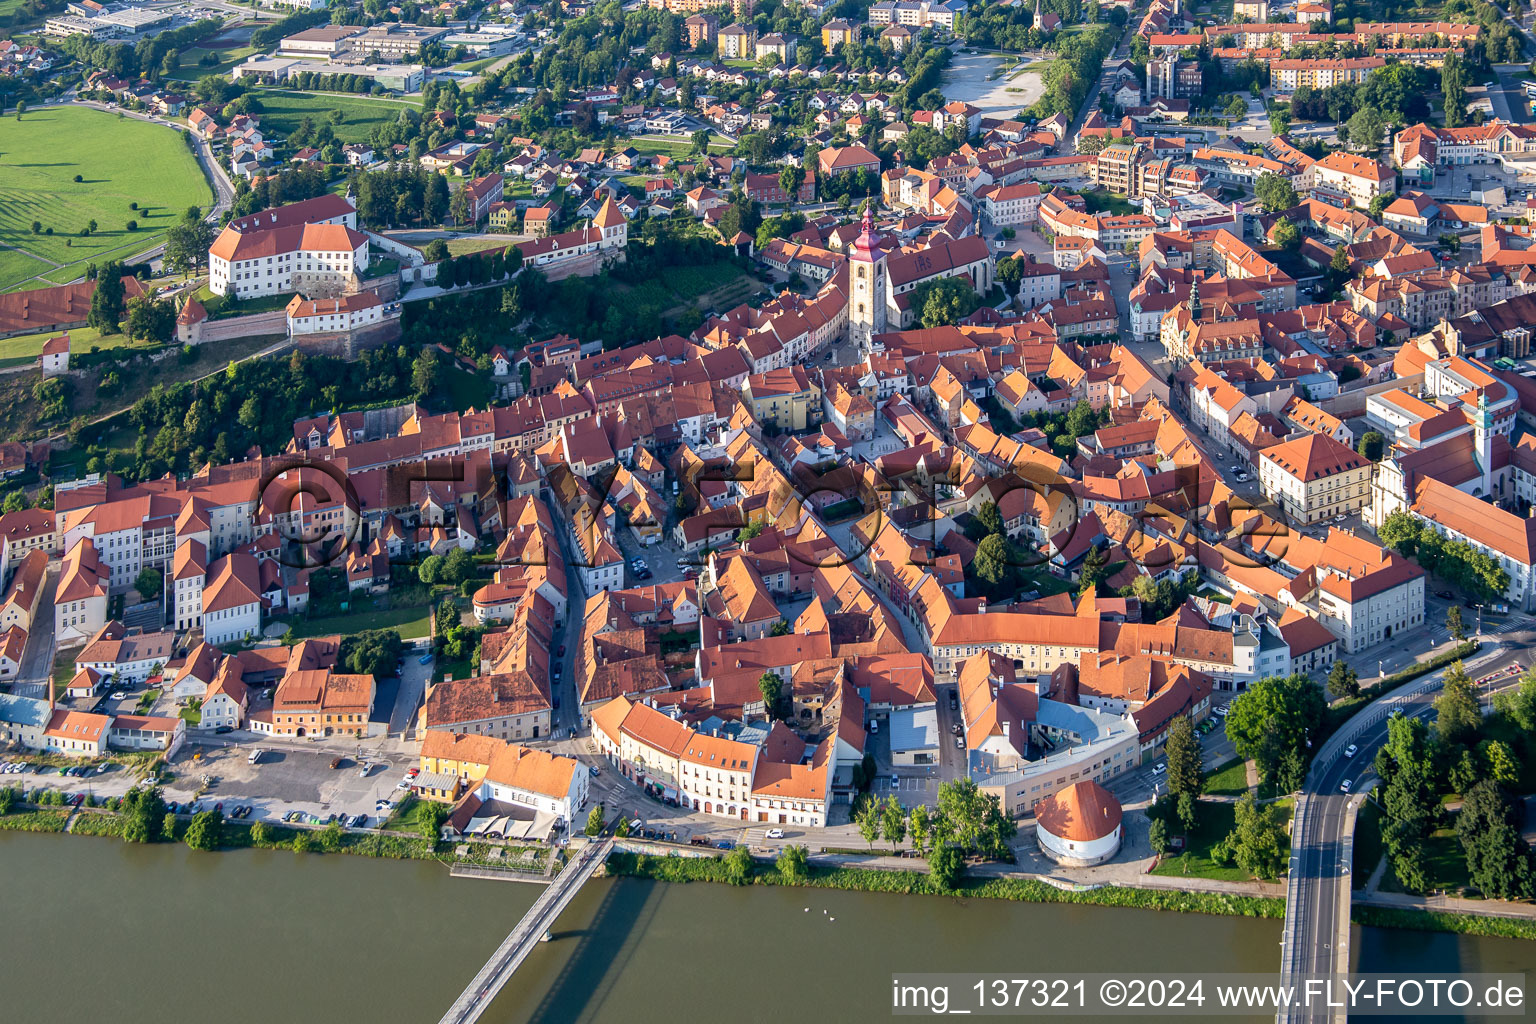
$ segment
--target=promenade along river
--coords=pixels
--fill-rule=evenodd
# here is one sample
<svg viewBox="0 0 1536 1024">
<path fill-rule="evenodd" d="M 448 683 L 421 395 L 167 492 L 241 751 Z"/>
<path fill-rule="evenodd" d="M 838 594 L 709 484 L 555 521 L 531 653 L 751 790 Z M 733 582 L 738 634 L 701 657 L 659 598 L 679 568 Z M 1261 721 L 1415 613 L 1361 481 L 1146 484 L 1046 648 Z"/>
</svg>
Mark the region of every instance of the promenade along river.
<svg viewBox="0 0 1536 1024">
<path fill-rule="evenodd" d="M 110 1020 L 115 1024 L 154 1024 L 204 1018 L 227 1024 L 290 1022 L 435 1022 L 540 891 L 529 884 L 450 878 L 442 865 L 264 851 L 199 854 L 177 845 L 130 846 L 114 840 L 0 832 L 0 1017 L 12 1021 Z M 893 971 L 1270 971 L 1278 968 L 1279 922 L 1144 911 L 761 887 L 673 886 L 630 880 L 594 880 L 562 916 L 553 942 L 540 946 L 484 1018 L 495 1024 L 519 1022 L 854 1021 L 886 1020 Z M 1525 970 L 1536 961 L 1536 946 L 1520 942 L 1356 929 L 1360 969 L 1380 971 Z"/>
</svg>

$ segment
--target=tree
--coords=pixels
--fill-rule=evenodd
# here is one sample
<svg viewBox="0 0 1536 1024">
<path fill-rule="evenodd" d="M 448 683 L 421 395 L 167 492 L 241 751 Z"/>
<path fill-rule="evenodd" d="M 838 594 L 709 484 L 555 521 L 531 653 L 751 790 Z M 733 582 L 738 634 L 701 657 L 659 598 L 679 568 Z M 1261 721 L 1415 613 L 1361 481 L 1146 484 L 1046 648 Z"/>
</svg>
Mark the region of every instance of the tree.
<svg viewBox="0 0 1536 1024">
<path fill-rule="evenodd" d="M 423 252 L 425 260 L 430 263 L 436 263 L 449 259 L 451 254 L 444 239 L 438 238 L 428 243 Z"/>
<path fill-rule="evenodd" d="M 99 268 L 87 321 L 88 326 L 96 328 L 105 334 L 117 333 L 123 314 L 125 288 L 122 282 L 123 268 L 121 262 L 111 261 Z"/>
<path fill-rule="evenodd" d="M 986 536 L 1004 533 L 1004 524 L 996 502 L 988 500 L 980 505 L 974 514 L 975 519 L 979 526 L 983 529 Z"/>
<path fill-rule="evenodd" d="M 866 841 L 872 852 L 873 843 L 880 838 L 883 823 L 881 807 L 877 800 L 870 798 L 864 801 L 854 816 L 854 822 L 860 834 Z"/>
<path fill-rule="evenodd" d="M 1348 276 L 1351 269 L 1351 263 L 1345 246 L 1341 243 L 1334 251 L 1330 264 L 1330 269 L 1336 274 Z"/>
<path fill-rule="evenodd" d="M 884 839 L 892 843 L 893 854 L 905 838 L 908 824 L 907 812 L 902 806 L 895 795 L 891 794 L 884 803 L 881 814 L 881 829 Z"/>
<path fill-rule="evenodd" d="M 1513 809 L 1491 780 L 1482 780 L 1465 793 L 1462 809 L 1456 820 L 1456 831 L 1463 848 L 1471 881 L 1485 897 L 1501 899 L 1526 899 L 1532 895 L 1532 867 L 1530 855 L 1520 837 Z"/>
<path fill-rule="evenodd" d="M 993 533 L 985 537 L 978 546 L 973 565 L 976 576 L 990 584 L 997 585 L 1008 575 L 1008 543 L 1002 534 Z"/>
<path fill-rule="evenodd" d="M 1446 624 L 1450 635 L 1458 644 L 1466 639 L 1466 632 L 1460 605 L 1451 604 L 1448 609 L 1446 615 Z"/>
<path fill-rule="evenodd" d="M 909 814 L 908 831 L 914 850 L 918 856 L 925 856 L 931 830 L 931 821 L 928 808 L 923 804 L 919 804 L 912 807 Z"/>
<path fill-rule="evenodd" d="M 466 550 L 456 546 L 444 557 L 442 568 L 442 581 L 457 586 L 474 576 L 475 566 L 473 556 Z"/>
<path fill-rule="evenodd" d="M 435 389 L 439 381 L 440 371 L 439 360 L 436 350 L 431 347 L 423 347 L 413 364 L 412 373 L 412 383 L 414 396 L 419 401 L 426 399 Z"/>
<path fill-rule="evenodd" d="M 1360 687 L 1356 670 L 1342 661 L 1335 661 L 1329 673 L 1327 680 L 1327 691 L 1333 698 L 1354 697 L 1359 694 Z"/>
<path fill-rule="evenodd" d="M 1097 545 L 1090 547 L 1080 567 L 1080 578 L 1079 595 L 1085 594 L 1096 589 L 1105 574 L 1106 564 L 1106 557 L 1104 553 Z"/>
<path fill-rule="evenodd" d="M 16 120 L 20 121 L 27 108 L 25 101 L 18 101 L 16 109 Z"/>
<path fill-rule="evenodd" d="M 692 133 L 691 137 L 691 151 L 701 156 L 707 155 L 710 137 L 710 133 L 708 129 L 701 129 Z"/>
<path fill-rule="evenodd" d="M 418 578 L 424 583 L 431 585 L 444 582 L 443 575 L 444 556 L 432 554 L 423 558 L 417 569 Z"/>
<path fill-rule="evenodd" d="M 460 188 L 453 191 L 449 203 L 449 214 L 455 224 L 462 226 L 470 223 L 472 212 L 466 188 Z"/>
<path fill-rule="evenodd" d="M 954 325 L 975 311 L 980 304 L 981 300 L 969 283 L 969 279 L 960 277 L 944 277 L 926 281 L 916 287 L 911 294 L 911 307 L 920 311 L 920 324 L 925 328 Z"/>
<path fill-rule="evenodd" d="M 131 789 L 123 798 L 122 809 L 125 816 L 123 837 L 126 842 L 137 843 L 148 843 L 163 835 L 166 807 L 157 787 Z"/>
<path fill-rule="evenodd" d="M 1234 96 L 1229 101 L 1224 111 L 1229 117 L 1238 118 L 1245 116 L 1247 111 L 1247 103 L 1240 97 Z"/>
<path fill-rule="evenodd" d="M 1281 220 L 1273 227 L 1271 234 L 1275 243 L 1284 249 L 1293 250 L 1299 247 L 1302 237 L 1299 229 L 1293 221 L 1287 220 Z"/>
<path fill-rule="evenodd" d="M 1373 462 L 1379 462 L 1384 455 L 1385 447 L 1385 437 L 1379 432 L 1372 430 L 1364 433 L 1361 438 L 1357 447 L 1357 453 Z"/>
<path fill-rule="evenodd" d="M 418 827 L 421 834 L 428 841 L 434 843 L 440 838 L 442 824 L 448 818 L 449 810 L 447 805 L 433 801 L 425 801 L 420 807 L 417 818 Z"/>
<path fill-rule="evenodd" d="M 1235 828 L 1213 848 L 1212 857 L 1219 863 L 1234 863 L 1242 870 L 1260 879 L 1271 880 L 1276 877 L 1288 858 L 1289 843 L 1278 815 L 1272 805 L 1259 805 L 1250 791 L 1242 795 L 1235 808 Z"/>
<path fill-rule="evenodd" d="M 765 702 L 767 715 L 771 719 L 778 715 L 782 691 L 782 682 L 779 676 L 771 671 L 765 671 L 759 679 L 759 690 Z"/>
<path fill-rule="evenodd" d="M 599 804 L 591 809 L 585 827 L 585 834 L 590 837 L 600 836 L 604 826 L 604 815 L 603 806 Z"/>
<path fill-rule="evenodd" d="M 194 207 L 180 223 L 167 230 L 165 254 L 166 260 L 176 272 L 186 274 L 195 273 L 198 268 L 206 262 L 208 250 L 213 242 L 212 226 L 202 219 L 199 211 Z"/>
<path fill-rule="evenodd" d="M 127 334 L 133 339 L 169 342 L 175 330 L 176 310 L 171 302 L 150 297 L 136 298 L 127 301 Z"/>
<path fill-rule="evenodd" d="M 208 810 L 196 814 L 189 825 L 184 838 L 187 846 L 192 849 L 208 852 L 218 849 L 222 835 L 223 815 L 217 810 Z"/>
<path fill-rule="evenodd" d="M 1023 257 L 1016 256 L 999 259 L 996 266 L 996 278 L 1009 296 L 1016 296 L 1021 282 L 1024 263 Z"/>
<path fill-rule="evenodd" d="M 1293 752 L 1304 761 L 1310 758 L 1309 739 L 1321 726 L 1326 710 L 1326 703 L 1318 687 L 1304 674 L 1263 678 L 1230 702 L 1225 731 L 1233 741 L 1236 753 L 1243 758 L 1255 760 L 1266 781 L 1277 782 L 1282 759 L 1287 752 Z"/>
<path fill-rule="evenodd" d="M 1189 795 L 1193 800 L 1203 792 L 1204 779 L 1202 767 L 1200 745 L 1188 716 L 1180 716 L 1168 724 L 1165 751 L 1167 763 L 1168 792 L 1174 796 Z M 1193 821 L 1185 821 L 1185 828 L 1192 827 Z"/>
<path fill-rule="evenodd" d="M 989 857 L 1002 857 L 1016 830 L 1016 824 L 1003 814 L 997 797 L 981 792 L 974 780 L 963 778 L 940 784 L 938 792 L 938 819 L 934 832 L 935 845 L 953 841 L 965 852 L 974 851 Z"/>
<path fill-rule="evenodd" d="M 1373 197 L 1369 205 L 1368 211 L 1371 218 L 1378 221 L 1382 218 L 1384 210 L 1388 203 L 1393 200 L 1390 195 L 1383 193 Z"/>
<path fill-rule="evenodd" d="M 1435 731 L 1440 740 L 1446 743 L 1460 743 L 1471 737 L 1482 724 L 1482 715 L 1475 689 L 1462 664 L 1458 661 L 1448 668 L 1444 675 L 1442 693 L 1434 702 L 1436 713 Z"/>
<path fill-rule="evenodd" d="M 1466 73 L 1465 64 L 1458 53 L 1449 53 L 1441 67 L 1441 88 L 1443 103 L 1444 124 L 1448 129 L 1462 126 L 1465 122 L 1465 110 L 1466 104 L 1465 93 Z"/>
<path fill-rule="evenodd" d="M 797 200 L 799 191 L 805 179 L 805 170 L 801 167 L 793 165 L 787 165 L 781 169 L 779 176 L 779 184 L 786 197 L 786 205 L 791 205 Z"/>
<path fill-rule="evenodd" d="M 1438 236 L 1437 241 L 1444 250 L 1453 255 L 1458 254 L 1461 249 L 1461 240 L 1457 235 L 1450 233 L 1443 233 Z"/>
<path fill-rule="evenodd" d="M 1149 843 L 1155 854 L 1166 854 L 1171 848 L 1167 832 L 1167 824 L 1161 817 L 1151 820 L 1149 827 Z"/>
<path fill-rule="evenodd" d="M 964 862 L 960 851 L 946 844 L 941 843 L 935 845 L 928 857 L 930 883 L 940 892 L 950 892 L 955 889 L 964 872 Z"/>
<path fill-rule="evenodd" d="M 1297 194 L 1291 183 L 1283 176 L 1273 173 L 1264 173 L 1255 184 L 1255 194 L 1260 203 L 1271 213 L 1291 209 L 1298 204 Z"/>
<path fill-rule="evenodd" d="M 1382 133 L 1384 129 L 1384 121 L 1380 113 L 1373 108 L 1367 106 L 1357 110 L 1347 123 L 1347 134 L 1350 145 L 1355 148 L 1373 151 L 1379 147 Z"/>
<path fill-rule="evenodd" d="M 726 873 L 726 879 L 729 884 L 740 886 L 750 884 L 755 870 L 755 862 L 748 847 L 741 845 L 734 847 L 728 852 L 723 861 Z"/>
<path fill-rule="evenodd" d="M 802 845 L 789 845 L 782 849 L 776 861 L 777 870 L 786 880 L 795 883 L 805 880 L 809 875 L 808 852 L 806 847 Z"/>
<path fill-rule="evenodd" d="M 322 851 L 326 853 L 337 853 L 341 851 L 344 837 L 343 829 L 338 821 L 331 821 L 320 833 L 319 841 Z"/>
<path fill-rule="evenodd" d="M 144 567 L 135 578 L 134 587 L 145 600 L 151 601 L 156 599 L 160 596 L 163 586 L 163 576 L 161 572 L 151 567 Z"/>
</svg>

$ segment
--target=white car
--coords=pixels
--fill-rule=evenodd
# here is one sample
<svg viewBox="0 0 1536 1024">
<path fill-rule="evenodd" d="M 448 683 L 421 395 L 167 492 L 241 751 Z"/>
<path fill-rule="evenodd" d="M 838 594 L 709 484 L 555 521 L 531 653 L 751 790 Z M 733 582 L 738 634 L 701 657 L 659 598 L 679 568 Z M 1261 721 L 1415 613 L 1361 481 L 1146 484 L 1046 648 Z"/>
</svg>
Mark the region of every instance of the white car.
<svg viewBox="0 0 1536 1024">
<path fill-rule="evenodd" d="M 1228 713 L 1228 706 L 1224 704 L 1217 707 L 1213 712 L 1216 716 L 1224 718 Z"/>
<path fill-rule="evenodd" d="M 1160 775 L 1165 774 L 1167 770 L 1167 766 L 1166 762 L 1159 762 L 1153 767 L 1152 771 L 1154 775 Z"/>
<path fill-rule="evenodd" d="M 1351 788 L 1351 780 L 1345 778 L 1340 785 L 1340 791 L 1343 793 L 1349 793 Z"/>
<path fill-rule="evenodd" d="M 1347 758 L 1353 758 L 1358 752 L 1358 748 L 1356 744 L 1351 744 L 1344 749 L 1344 756 Z"/>
<path fill-rule="evenodd" d="M 408 790 L 411 786 L 411 781 L 409 778 L 403 779 L 397 784 L 396 788 L 399 790 Z"/>
<path fill-rule="evenodd" d="M 778 828 L 770 828 L 765 833 L 766 838 L 773 839 L 780 839 L 784 838 L 784 833 L 782 829 Z"/>
</svg>

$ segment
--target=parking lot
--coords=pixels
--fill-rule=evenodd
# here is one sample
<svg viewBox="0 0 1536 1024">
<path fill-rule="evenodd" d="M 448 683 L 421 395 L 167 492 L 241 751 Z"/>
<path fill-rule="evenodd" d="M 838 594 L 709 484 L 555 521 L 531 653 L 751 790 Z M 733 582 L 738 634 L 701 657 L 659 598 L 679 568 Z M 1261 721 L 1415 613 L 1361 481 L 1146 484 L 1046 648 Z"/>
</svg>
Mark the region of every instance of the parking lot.
<svg viewBox="0 0 1536 1024">
<path fill-rule="evenodd" d="M 364 814 L 377 821 L 407 792 L 397 788 L 410 764 L 407 759 L 369 758 L 370 770 L 364 778 L 356 753 L 339 753 L 335 749 L 311 750 L 256 745 L 203 746 L 178 762 L 178 778 L 164 790 L 167 799 L 182 801 L 193 799 L 203 775 L 214 779 L 200 798 L 205 805 L 217 802 L 254 805 L 253 819 L 279 820 L 287 813 L 295 810 L 323 819 L 332 814 Z M 256 764 L 248 760 L 252 749 L 264 751 Z M 336 769 L 330 766 L 339 759 Z"/>
</svg>

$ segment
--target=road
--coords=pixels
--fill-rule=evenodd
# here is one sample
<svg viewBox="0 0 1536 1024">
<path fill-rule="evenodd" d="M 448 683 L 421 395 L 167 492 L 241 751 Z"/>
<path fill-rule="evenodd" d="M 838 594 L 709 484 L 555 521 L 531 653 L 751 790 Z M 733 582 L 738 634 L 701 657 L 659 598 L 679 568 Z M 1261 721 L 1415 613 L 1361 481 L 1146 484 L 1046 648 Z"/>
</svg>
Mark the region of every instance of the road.
<svg viewBox="0 0 1536 1024">
<path fill-rule="evenodd" d="M 1325 746 L 1311 770 L 1297 806 L 1297 821 L 1293 827 L 1286 923 L 1282 951 L 1282 974 L 1299 976 L 1345 973 L 1349 968 L 1349 932 L 1352 844 L 1350 807 L 1363 801 L 1362 791 L 1374 780 L 1373 757 L 1387 739 L 1389 716 L 1399 713 L 1432 722 L 1441 671 L 1427 678 L 1406 685 L 1399 692 L 1420 690 L 1403 696 L 1382 698 L 1366 709 Z M 1528 665 L 1536 632 L 1527 630 L 1498 637 L 1491 653 L 1475 659 L 1469 669 L 1476 678 L 1506 671 L 1513 664 Z M 1342 1020 L 1344 1015 L 1319 1008 L 1280 1014 L 1281 1022 Z M 1518 683 L 1519 674 L 1507 674 L 1490 686 L 1497 688 Z M 1353 757 L 1346 756 L 1344 748 L 1351 743 L 1358 749 Z M 1341 790 L 1347 780 L 1352 797 Z"/>
</svg>

